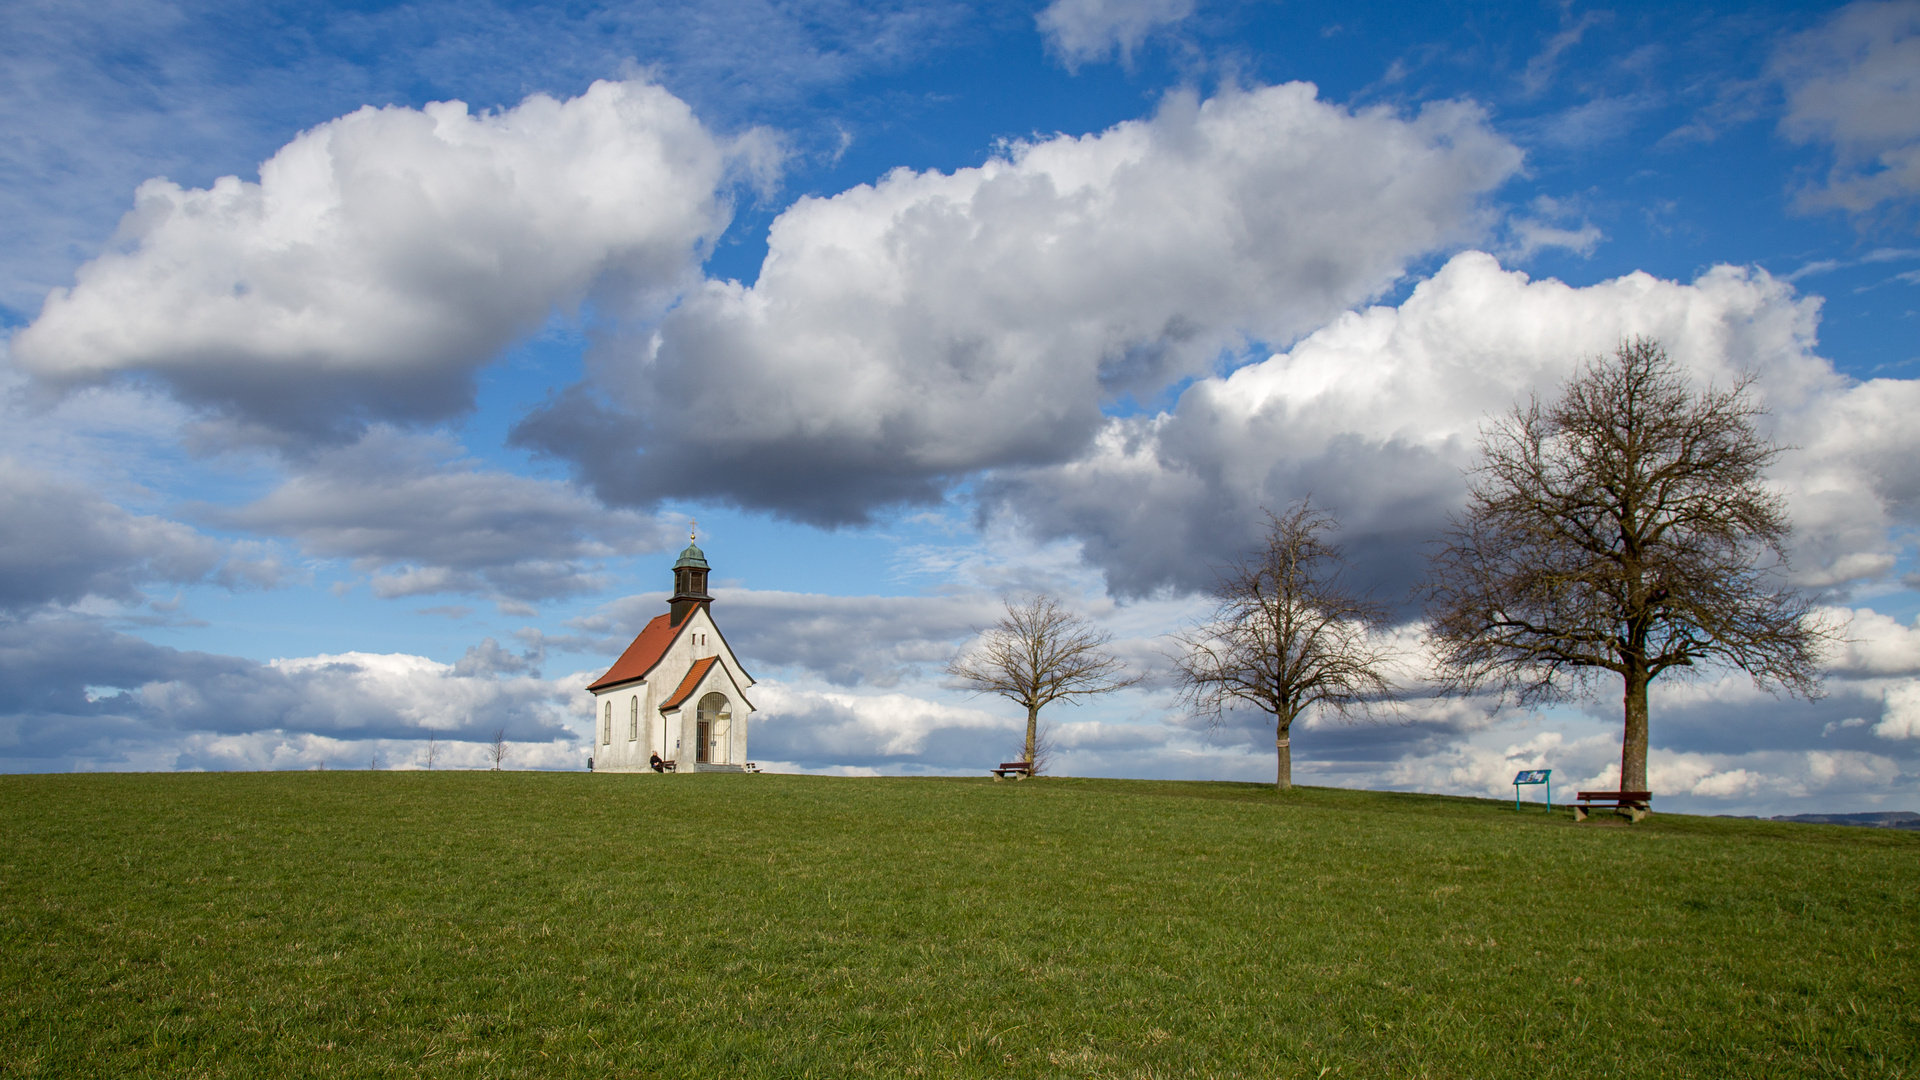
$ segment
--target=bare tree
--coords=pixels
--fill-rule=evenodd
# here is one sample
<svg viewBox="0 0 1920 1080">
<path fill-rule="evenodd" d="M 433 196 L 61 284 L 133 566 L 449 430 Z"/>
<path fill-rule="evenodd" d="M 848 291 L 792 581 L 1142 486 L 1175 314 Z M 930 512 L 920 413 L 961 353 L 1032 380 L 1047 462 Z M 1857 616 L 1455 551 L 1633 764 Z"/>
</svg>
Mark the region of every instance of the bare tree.
<svg viewBox="0 0 1920 1080">
<path fill-rule="evenodd" d="M 1023 742 L 1019 750 L 1031 766 L 1031 770 L 1034 775 L 1045 775 L 1052 766 L 1056 745 L 1052 735 L 1052 725 L 1043 722 L 1037 725 L 1030 748 Z"/>
<path fill-rule="evenodd" d="M 495 735 L 488 747 L 488 753 L 492 761 L 492 768 L 496 771 L 501 769 L 503 763 L 510 754 L 511 748 L 506 738 L 504 727 L 498 728 Z"/>
<path fill-rule="evenodd" d="M 1389 610 L 1344 585 L 1341 550 L 1322 536 L 1338 527 L 1332 515 L 1304 499 L 1291 504 L 1284 514 L 1269 513 L 1265 548 L 1216 571 L 1213 612 L 1202 624 L 1173 636 L 1183 648 L 1173 659 L 1186 701 L 1196 716 L 1216 725 L 1237 705 L 1250 705 L 1272 715 L 1276 726 L 1277 790 L 1291 789 L 1290 727 L 1304 712 L 1313 707 L 1352 720 L 1390 707 L 1392 652 L 1372 636 L 1389 624 Z"/>
<path fill-rule="evenodd" d="M 1097 629 L 1085 617 L 1063 609 L 1055 598 L 1036 595 L 1020 602 L 1006 601 L 1006 615 L 989 628 L 977 629 L 977 645 L 951 658 L 945 669 L 956 689 L 999 695 L 1024 707 L 1028 715 L 1022 753 L 1037 774 L 1044 763 L 1035 756 L 1048 749 L 1041 743 L 1038 718 L 1042 708 L 1056 701 L 1070 701 L 1120 690 L 1139 682 L 1139 676 L 1127 676 L 1124 663 L 1106 651 L 1111 635 Z"/>
<path fill-rule="evenodd" d="M 425 766 L 430 772 L 433 768 L 440 752 L 439 744 L 436 736 L 429 736 L 424 751 Z"/>
<path fill-rule="evenodd" d="M 1648 684 L 1667 670 L 1711 663 L 1743 669 L 1760 687 L 1810 697 L 1820 693 L 1816 654 L 1831 631 L 1812 617 L 1808 601 L 1785 583 L 1785 542 L 1791 529 L 1780 498 L 1765 487 L 1763 471 L 1781 449 L 1758 435 L 1753 420 L 1763 412 L 1748 395 L 1749 380 L 1696 393 L 1657 341 L 1636 339 L 1589 363 L 1550 407 L 1534 400 L 1483 430 L 1467 508 L 1454 521 L 1432 563 L 1428 588 L 1430 636 L 1457 689 L 1492 687 L 1526 705 L 1589 696 L 1599 671 L 1616 674 L 1624 681 L 1621 791 L 1647 788 Z"/>
</svg>

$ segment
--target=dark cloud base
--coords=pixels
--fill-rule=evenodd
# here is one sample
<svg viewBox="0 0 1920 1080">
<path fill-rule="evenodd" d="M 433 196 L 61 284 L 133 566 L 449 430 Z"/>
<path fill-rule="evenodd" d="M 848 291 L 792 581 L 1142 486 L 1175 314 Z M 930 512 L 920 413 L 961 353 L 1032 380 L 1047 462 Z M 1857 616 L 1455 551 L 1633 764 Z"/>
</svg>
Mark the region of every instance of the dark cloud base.
<svg viewBox="0 0 1920 1080">
<path fill-rule="evenodd" d="M 556 719 L 552 690 L 544 683 L 499 678 L 528 668 L 529 657 L 512 655 L 488 640 L 441 679 L 448 693 L 465 681 L 478 705 L 460 722 L 429 725 L 407 717 L 409 702 L 398 702 L 361 678 L 362 669 L 350 661 L 285 669 L 244 659 L 154 645 L 95 621 L 66 615 L 0 620 L 0 768 L 16 771 L 67 770 L 81 761 L 124 761 L 129 748 L 163 743 L 181 736 L 283 732 L 355 740 L 417 740 L 429 737 L 482 742 L 504 727 L 511 740 L 537 742 L 573 738 L 572 730 Z"/>
</svg>

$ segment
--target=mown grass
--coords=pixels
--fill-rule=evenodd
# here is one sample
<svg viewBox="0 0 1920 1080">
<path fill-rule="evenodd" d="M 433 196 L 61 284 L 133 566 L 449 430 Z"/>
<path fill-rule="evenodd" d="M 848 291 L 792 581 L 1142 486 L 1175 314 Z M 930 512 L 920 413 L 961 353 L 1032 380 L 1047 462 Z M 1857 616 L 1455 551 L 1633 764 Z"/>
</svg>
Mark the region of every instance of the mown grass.
<svg viewBox="0 0 1920 1080">
<path fill-rule="evenodd" d="M 0 777 L 0 1076 L 618 1076 L 1631 1077 L 1912 1076 L 1920 1066 L 1920 837 L 1894 832 L 1661 815 L 1629 828 L 1482 800 L 1245 785 L 1048 779 L 1032 782 L 736 776 L 337 773 Z"/>
</svg>

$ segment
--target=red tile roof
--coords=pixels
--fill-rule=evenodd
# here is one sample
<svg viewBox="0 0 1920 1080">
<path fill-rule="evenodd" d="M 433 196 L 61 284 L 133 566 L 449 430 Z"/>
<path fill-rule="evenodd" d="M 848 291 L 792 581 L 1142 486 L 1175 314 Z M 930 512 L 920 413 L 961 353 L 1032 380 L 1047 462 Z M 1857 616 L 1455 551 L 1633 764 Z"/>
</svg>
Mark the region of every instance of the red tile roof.
<svg viewBox="0 0 1920 1080">
<path fill-rule="evenodd" d="M 659 711 L 666 712 L 676 709 L 691 695 L 708 672 L 720 659 L 716 656 L 702 659 L 694 663 L 681 683 L 669 700 L 661 706 Z"/>
<path fill-rule="evenodd" d="M 589 692 L 644 678 L 662 659 L 677 636 L 679 628 L 672 624 L 670 614 L 663 614 L 651 620 L 605 675 L 587 687 Z"/>
</svg>

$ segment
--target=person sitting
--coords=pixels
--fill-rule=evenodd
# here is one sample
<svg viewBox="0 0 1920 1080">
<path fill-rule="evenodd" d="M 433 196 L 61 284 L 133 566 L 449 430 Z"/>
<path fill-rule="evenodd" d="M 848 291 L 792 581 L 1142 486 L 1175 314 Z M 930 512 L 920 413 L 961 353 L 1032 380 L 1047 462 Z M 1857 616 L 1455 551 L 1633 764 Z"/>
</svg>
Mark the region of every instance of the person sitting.
<svg viewBox="0 0 1920 1080">
<path fill-rule="evenodd" d="M 655 751 L 650 757 L 650 767 L 657 773 L 664 773 L 665 769 L 665 762 Z"/>
</svg>

